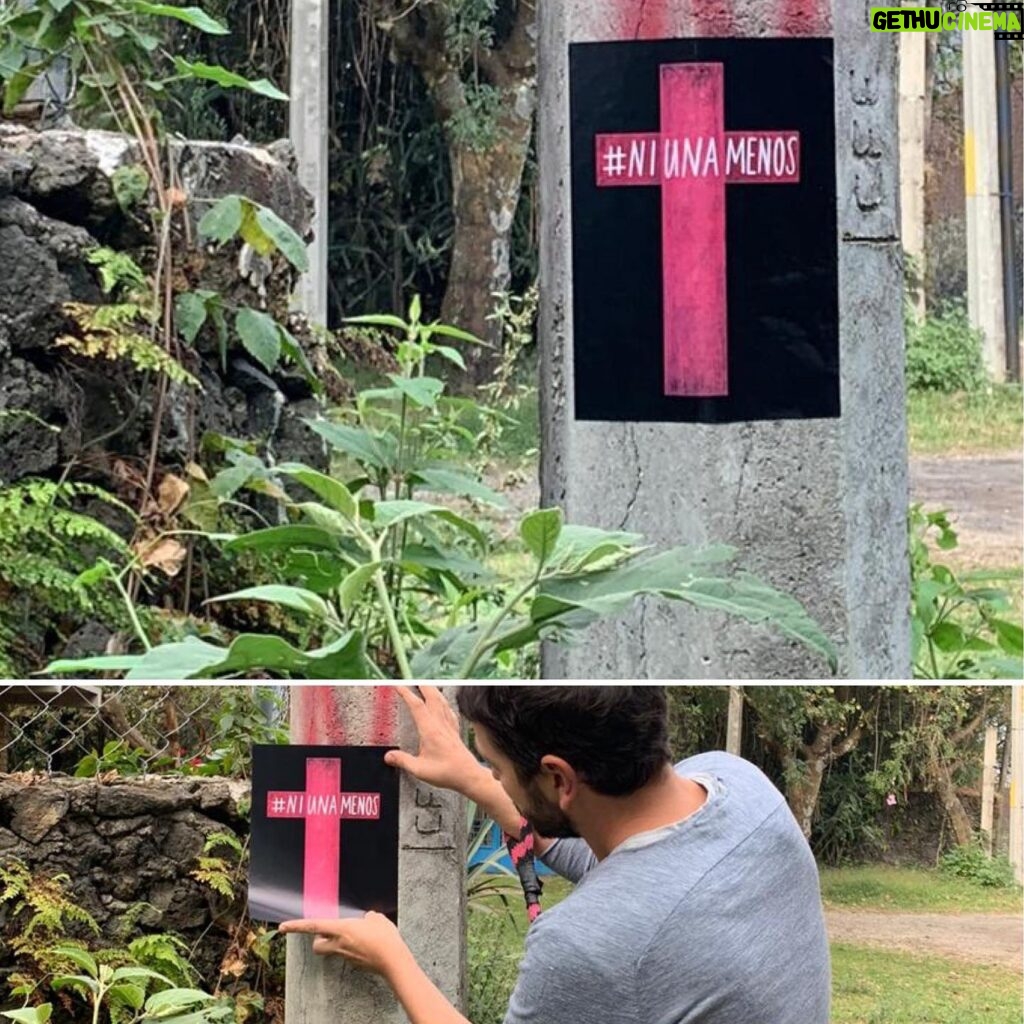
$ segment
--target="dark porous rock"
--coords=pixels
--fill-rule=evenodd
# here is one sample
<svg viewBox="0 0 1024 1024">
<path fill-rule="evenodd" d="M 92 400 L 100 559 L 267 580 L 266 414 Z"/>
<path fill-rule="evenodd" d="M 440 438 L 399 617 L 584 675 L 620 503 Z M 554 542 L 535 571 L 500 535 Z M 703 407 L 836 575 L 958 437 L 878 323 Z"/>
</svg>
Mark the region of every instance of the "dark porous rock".
<svg viewBox="0 0 1024 1024">
<path fill-rule="evenodd" d="M 192 795 L 182 791 L 181 786 L 159 777 L 153 777 L 138 781 L 119 781 L 103 787 L 97 791 L 96 814 L 102 817 L 115 818 L 132 818 L 144 815 L 159 815 L 176 811 L 191 805 L 195 799 Z"/>
<path fill-rule="evenodd" d="M 38 844 L 64 816 L 68 809 L 68 796 L 64 793 L 40 786 L 27 786 L 20 793 L 14 794 L 7 801 L 11 812 L 10 827 L 11 831 L 21 838 L 33 844 Z"/>
</svg>

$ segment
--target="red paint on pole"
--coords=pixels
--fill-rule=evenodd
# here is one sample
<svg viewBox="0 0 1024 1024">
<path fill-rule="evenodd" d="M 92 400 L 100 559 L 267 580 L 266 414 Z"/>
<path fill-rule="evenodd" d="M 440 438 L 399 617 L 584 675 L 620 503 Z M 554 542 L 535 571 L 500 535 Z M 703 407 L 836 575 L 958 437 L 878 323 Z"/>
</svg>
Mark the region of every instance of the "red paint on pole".
<svg viewBox="0 0 1024 1024">
<path fill-rule="evenodd" d="M 794 131 L 726 131 L 724 125 L 724 65 L 694 62 L 661 66 L 661 132 L 597 135 L 595 144 L 598 187 L 659 186 L 662 191 L 664 394 L 683 397 L 714 397 L 728 395 L 728 339 L 726 277 L 726 184 L 792 184 L 800 181 L 800 135 Z"/>
<path fill-rule="evenodd" d="M 374 693 L 374 711 L 371 743 L 378 745 L 395 745 L 397 741 L 397 695 L 394 687 L 377 686 Z"/>
<path fill-rule="evenodd" d="M 775 27 L 777 35 L 786 37 L 797 36 L 811 37 L 831 35 L 831 4 L 820 0 L 779 0 Z"/>
<path fill-rule="evenodd" d="M 293 743 L 311 745 L 344 745 L 346 741 L 343 717 L 333 686 L 298 686 L 293 688 L 291 696 L 291 722 Z"/>
<path fill-rule="evenodd" d="M 693 35 L 701 37 L 720 37 L 736 35 L 737 33 L 733 8 L 735 0 L 691 0 L 690 16 L 693 27 Z"/>
</svg>

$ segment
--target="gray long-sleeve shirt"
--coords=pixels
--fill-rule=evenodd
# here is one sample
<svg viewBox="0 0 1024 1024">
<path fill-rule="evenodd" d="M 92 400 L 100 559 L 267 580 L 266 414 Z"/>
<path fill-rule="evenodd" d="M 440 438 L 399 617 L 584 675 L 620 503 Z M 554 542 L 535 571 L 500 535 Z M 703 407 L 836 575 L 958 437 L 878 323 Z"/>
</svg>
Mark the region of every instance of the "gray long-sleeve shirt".
<svg viewBox="0 0 1024 1024">
<path fill-rule="evenodd" d="M 570 896 L 541 915 L 528 933 L 525 954 L 504 1024 L 827 1024 L 829 1016 L 830 966 L 816 864 L 807 843 L 780 793 L 754 765 L 720 751 L 692 757 L 676 766 L 676 772 L 699 782 L 709 793 L 704 806 L 682 822 L 629 838 L 599 864 L 583 840 L 557 840 L 542 860 L 578 885 Z"/>
</svg>

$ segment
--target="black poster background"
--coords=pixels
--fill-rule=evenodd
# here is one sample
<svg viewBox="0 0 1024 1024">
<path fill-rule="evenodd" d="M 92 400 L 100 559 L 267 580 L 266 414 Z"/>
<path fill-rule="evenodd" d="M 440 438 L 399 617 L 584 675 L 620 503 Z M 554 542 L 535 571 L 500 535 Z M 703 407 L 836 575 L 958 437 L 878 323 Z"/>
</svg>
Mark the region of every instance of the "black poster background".
<svg viewBox="0 0 1024 1024">
<path fill-rule="evenodd" d="M 573 234 L 575 417 L 580 420 L 707 423 L 839 416 L 838 274 L 833 63 L 831 39 L 686 39 L 678 40 L 571 44 L 570 49 Z M 596 187 L 595 135 L 660 131 L 660 65 L 687 62 L 722 62 L 725 82 L 725 130 L 798 130 L 801 135 L 801 181 L 797 184 L 732 184 L 726 186 L 729 396 L 717 398 L 686 398 L 663 395 L 661 188 L 655 187 Z"/>
<path fill-rule="evenodd" d="M 268 792 L 306 790 L 306 758 L 340 758 L 343 792 L 381 792 L 381 816 L 379 820 L 345 820 L 338 823 L 341 830 L 339 896 L 343 917 L 374 909 L 397 922 L 399 778 L 397 770 L 384 765 L 383 756 L 391 747 L 379 746 L 253 745 L 253 761 L 249 911 L 254 919 L 274 923 L 302 917 L 305 820 L 266 817 Z"/>
</svg>

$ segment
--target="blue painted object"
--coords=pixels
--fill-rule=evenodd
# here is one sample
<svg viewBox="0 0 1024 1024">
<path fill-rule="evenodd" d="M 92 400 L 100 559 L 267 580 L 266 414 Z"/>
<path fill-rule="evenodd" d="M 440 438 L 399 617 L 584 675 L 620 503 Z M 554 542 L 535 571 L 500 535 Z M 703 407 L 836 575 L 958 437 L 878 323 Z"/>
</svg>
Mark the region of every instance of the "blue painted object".
<svg viewBox="0 0 1024 1024">
<path fill-rule="evenodd" d="M 473 867 L 484 862 L 499 849 L 504 851 L 503 855 L 485 869 L 487 873 L 500 873 L 498 864 L 510 871 L 514 870 L 511 859 L 508 853 L 500 827 L 496 823 L 492 823 L 487 835 L 476 852 L 469 861 L 469 867 Z M 543 876 L 555 873 L 538 859 L 535 862 L 538 875 Z"/>
</svg>

